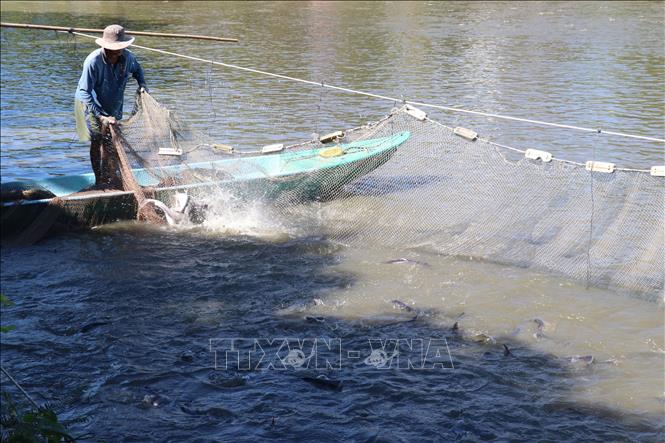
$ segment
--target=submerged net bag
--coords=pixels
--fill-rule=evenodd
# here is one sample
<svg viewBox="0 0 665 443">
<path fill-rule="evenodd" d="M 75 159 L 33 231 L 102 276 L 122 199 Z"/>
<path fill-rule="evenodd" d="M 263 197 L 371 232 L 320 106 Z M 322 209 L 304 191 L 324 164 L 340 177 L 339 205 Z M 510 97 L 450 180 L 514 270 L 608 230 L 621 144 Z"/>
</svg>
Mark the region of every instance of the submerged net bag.
<svg viewBox="0 0 665 443">
<path fill-rule="evenodd" d="M 208 198 L 221 188 L 241 198 L 266 201 L 275 213 L 292 220 L 316 220 L 308 226 L 331 240 L 362 247 L 378 245 L 405 250 L 417 248 L 448 255 L 475 258 L 549 272 L 600 287 L 629 290 L 654 299 L 662 297 L 665 271 L 664 221 L 664 179 L 642 171 L 616 169 L 611 172 L 588 171 L 585 165 L 542 156 L 536 159 L 526 158 L 524 152 L 471 136 L 414 113 L 408 106 L 393 110 L 385 119 L 349 130 L 325 145 L 318 139 L 263 155 L 259 152 L 236 152 L 190 129 L 147 94 L 140 95 L 134 116 L 121 126 L 128 160 L 139 185 L 169 205 L 170 191 L 186 192 L 195 198 Z M 344 160 L 355 154 L 358 161 Z"/>
</svg>

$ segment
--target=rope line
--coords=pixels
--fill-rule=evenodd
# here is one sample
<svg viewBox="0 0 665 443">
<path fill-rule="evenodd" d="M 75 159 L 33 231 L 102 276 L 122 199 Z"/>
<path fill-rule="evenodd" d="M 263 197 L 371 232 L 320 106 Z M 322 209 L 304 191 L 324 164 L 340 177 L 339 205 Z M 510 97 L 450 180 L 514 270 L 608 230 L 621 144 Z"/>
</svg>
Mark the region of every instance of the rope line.
<svg viewBox="0 0 665 443">
<path fill-rule="evenodd" d="M 405 100 L 402 98 L 397 98 L 323 83 L 265 71 L 212 60 L 177 53 L 160 49 L 151 48 L 134 44 L 132 46 L 138 48 L 163 54 L 211 64 L 253 73 L 331 89 L 349 93 L 371 97 L 393 102 L 401 102 L 410 105 L 450 111 L 500 119 L 534 124 L 538 125 L 569 129 L 587 132 L 592 132 L 656 142 L 665 143 L 665 139 L 603 130 L 601 131 L 597 128 L 589 128 L 571 125 L 561 124 L 504 115 L 464 109 L 432 104 L 416 101 Z M 73 34 L 89 38 L 98 38 L 93 36 L 77 32 L 70 32 Z"/>
<path fill-rule="evenodd" d="M 479 137 L 478 140 L 482 141 L 491 145 L 508 150 L 510 150 L 518 153 L 525 154 L 526 152 L 525 150 L 516 148 L 495 142 L 491 140 L 485 138 Z M 577 166 L 586 167 L 585 163 L 578 162 L 559 158 L 553 156 L 552 159 L 553 162 L 559 162 L 573 165 Z M 635 172 L 646 173 L 650 173 L 650 169 L 624 168 L 615 167 L 617 171 Z M 445 128 L 451 131 L 455 128 L 450 127 L 439 122 L 438 121 L 427 118 L 428 121 L 434 124 Z M 595 162 L 595 156 L 594 159 Z"/>
<path fill-rule="evenodd" d="M 40 409 L 40 407 L 34 400 L 20 384 L 10 375 L 8 371 L 6 371 L 4 367 L 0 366 L 0 368 L 1 372 L 7 376 L 7 377 L 19 390 L 36 409 Z"/>
</svg>

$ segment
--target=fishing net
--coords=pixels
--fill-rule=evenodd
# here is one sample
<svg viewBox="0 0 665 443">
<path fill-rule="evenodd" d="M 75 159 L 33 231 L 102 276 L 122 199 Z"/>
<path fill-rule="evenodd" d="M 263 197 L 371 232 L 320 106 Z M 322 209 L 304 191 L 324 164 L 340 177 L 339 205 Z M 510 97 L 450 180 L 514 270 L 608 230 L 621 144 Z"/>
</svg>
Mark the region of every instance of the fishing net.
<svg viewBox="0 0 665 443">
<path fill-rule="evenodd" d="M 662 297 L 665 271 L 663 177 L 651 176 L 649 172 L 617 169 L 612 172 L 591 171 L 581 164 L 549 158 L 527 159 L 524 152 L 475 137 L 458 135 L 458 131 L 417 114 L 407 106 L 396 108 L 382 120 L 355 128 L 323 141 L 316 139 L 269 153 L 241 152 L 217 143 L 190 129 L 147 94 L 139 96 L 134 116 L 121 125 L 124 149 L 136 179 L 143 191 L 171 206 L 175 192 L 185 192 L 195 201 L 213 203 L 215 193 L 221 189 L 241 199 L 264 201 L 275 216 L 299 221 L 330 240 L 361 247 L 377 245 L 405 250 L 415 249 L 530 268 L 586 282 L 590 285 L 639 293 L 654 299 Z"/>
<path fill-rule="evenodd" d="M 583 281 L 595 286 L 614 288 L 626 288 L 656 296 L 663 293 L 664 261 L 663 177 L 655 177 L 646 172 L 616 170 L 612 173 L 590 172 L 584 166 L 554 159 L 549 162 L 527 159 L 523 153 L 483 140 L 469 141 L 455 134 L 453 129 L 430 120 L 419 121 L 400 110 L 375 135 L 407 129 L 412 135 L 387 164 L 345 188 L 345 201 L 334 202 L 321 210 L 333 229 L 332 236 L 346 243 L 380 243 L 387 246 L 417 248 L 450 255 L 476 258 L 545 271 Z"/>
</svg>

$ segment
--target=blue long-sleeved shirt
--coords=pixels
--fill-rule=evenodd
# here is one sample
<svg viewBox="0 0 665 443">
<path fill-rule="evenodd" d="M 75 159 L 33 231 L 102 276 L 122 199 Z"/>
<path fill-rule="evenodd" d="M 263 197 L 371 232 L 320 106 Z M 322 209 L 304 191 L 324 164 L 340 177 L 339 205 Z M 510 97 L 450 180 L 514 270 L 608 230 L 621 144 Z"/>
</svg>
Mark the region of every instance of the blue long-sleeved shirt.
<svg viewBox="0 0 665 443">
<path fill-rule="evenodd" d="M 117 119 L 122 119 L 124 93 L 130 74 L 135 78 L 140 87 L 146 87 L 143 70 L 134 55 L 126 49 L 116 64 L 112 65 L 105 57 L 103 50 L 99 48 L 88 55 L 84 63 L 83 70 L 78 85 L 75 98 L 83 102 L 91 111 L 95 115 L 113 116 Z"/>
</svg>

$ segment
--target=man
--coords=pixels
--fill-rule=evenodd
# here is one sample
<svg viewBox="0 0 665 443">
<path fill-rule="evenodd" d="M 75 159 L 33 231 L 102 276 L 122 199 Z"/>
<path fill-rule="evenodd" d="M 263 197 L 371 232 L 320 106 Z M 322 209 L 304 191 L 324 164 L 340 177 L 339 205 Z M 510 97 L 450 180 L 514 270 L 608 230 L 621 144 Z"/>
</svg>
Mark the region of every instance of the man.
<svg viewBox="0 0 665 443">
<path fill-rule="evenodd" d="M 130 74 L 135 78 L 142 93 L 147 90 L 142 68 L 133 54 L 125 49 L 133 43 L 134 38 L 126 35 L 123 27 L 119 25 L 110 25 L 104 29 L 103 37 L 96 39 L 96 43 L 102 47 L 89 54 L 85 61 L 75 96 L 76 101 L 75 105 L 77 129 L 81 141 L 91 141 L 90 154 L 92 166 L 95 175 L 96 187 L 117 187 L 116 177 L 105 174 L 105 170 L 115 163 L 110 152 L 104 150 L 102 141 L 104 129 L 108 124 L 115 124 L 122 119 L 124 93 Z"/>
</svg>

